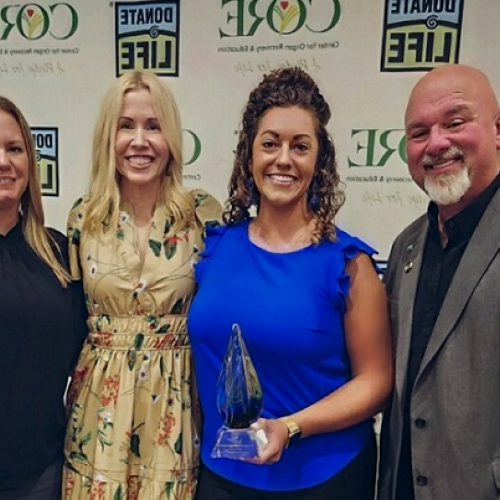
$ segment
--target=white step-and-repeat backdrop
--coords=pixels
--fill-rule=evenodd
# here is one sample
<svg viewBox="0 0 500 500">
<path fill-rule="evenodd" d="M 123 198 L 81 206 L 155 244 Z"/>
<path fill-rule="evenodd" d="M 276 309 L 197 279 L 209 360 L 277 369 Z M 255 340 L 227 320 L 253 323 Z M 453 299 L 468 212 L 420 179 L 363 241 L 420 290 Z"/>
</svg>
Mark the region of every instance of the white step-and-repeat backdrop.
<svg viewBox="0 0 500 500">
<path fill-rule="evenodd" d="M 347 200 L 337 222 L 345 229 L 358 235 L 378 249 L 382 260 L 386 258 L 393 238 L 406 224 L 425 211 L 428 199 L 412 183 L 406 168 L 402 115 L 410 89 L 423 72 L 448 61 L 477 65 L 489 75 L 494 86 L 500 90 L 500 0 L 168 0 L 164 1 L 42 0 L 31 2 L 0 0 L 0 93 L 14 100 L 26 115 L 36 140 L 48 224 L 64 231 L 67 214 L 74 200 L 86 191 L 89 179 L 92 128 L 104 93 L 116 76 L 132 68 L 148 68 L 162 77 L 173 90 L 181 110 L 184 131 L 185 183 L 188 187 L 202 187 L 224 202 L 242 108 L 250 91 L 270 69 L 285 66 L 300 66 L 315 78 L 334 111 L 330 129 L 338 150 L 338 166 L 346 187 Z"/>
</svg>

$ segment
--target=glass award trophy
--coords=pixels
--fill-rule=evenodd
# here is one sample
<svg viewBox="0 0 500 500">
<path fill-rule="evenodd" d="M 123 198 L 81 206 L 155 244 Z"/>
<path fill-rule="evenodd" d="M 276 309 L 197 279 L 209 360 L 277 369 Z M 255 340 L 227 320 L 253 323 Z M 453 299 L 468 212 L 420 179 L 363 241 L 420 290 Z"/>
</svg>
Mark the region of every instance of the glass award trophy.
<svg viewBox="0 0 500 500">
<path fill-rule="evenodd" d="M 223 365 L 217 383 L 217 409 L 224 423 L 222 427 L 218 430 L 216 442 L 211 454 L 212 458 L 227 458 L 234 459 L 257 458 L 260 450 L 264 448 L 267 443 L 267 439 L 262 429 L 256 430 L 249 426 L 261 416 L 263 405 L 263 393 L 255 369 L 244 342 L 239 325 L 234 323 Z"/>
</svg>

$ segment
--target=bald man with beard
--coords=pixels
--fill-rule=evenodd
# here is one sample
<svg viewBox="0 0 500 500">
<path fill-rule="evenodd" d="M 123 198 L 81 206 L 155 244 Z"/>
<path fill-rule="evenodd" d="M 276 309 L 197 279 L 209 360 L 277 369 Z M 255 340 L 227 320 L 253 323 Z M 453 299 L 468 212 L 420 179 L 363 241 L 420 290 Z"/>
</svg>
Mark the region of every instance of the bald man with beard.
<svg viewBox="0 0 500 500">
<path fill-rule="evenodd" d="M 418 81 L 410 95 L 405 116 L 408 167 L 413 180 L 430 197 L 428 211 L 404 230 L 394 242 L 384 280 L 389 298 L 395 357 L 395 383 L 391 405 L 383 416 L 378 500 L 498 500 L 500 496 L 500 194 L 499 189 L 500 110 L 494 91 L 486 75 L 474 67 L 462 65 L 445 65 L 432 70 Z"/>
</svg>

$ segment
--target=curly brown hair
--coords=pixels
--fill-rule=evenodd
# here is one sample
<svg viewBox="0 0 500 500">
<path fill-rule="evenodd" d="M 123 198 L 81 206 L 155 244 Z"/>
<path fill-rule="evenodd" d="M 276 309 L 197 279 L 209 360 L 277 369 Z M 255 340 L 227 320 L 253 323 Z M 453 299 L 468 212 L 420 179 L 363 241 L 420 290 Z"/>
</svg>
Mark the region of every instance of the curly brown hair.
<svg viewBox="0 0 500 500">
<path fill-rule="evenodd" d="M 250 218 L 250 209 L 255 206 L 258 212 L 260 200 L 260 195 L 254 186 L 250 166 L 252 158 L 252 149 L 260 121 L 265 113 L 272 108 L 297 106 L 311 113 L 314 119 L 316 134 L 319 146 L 314 175 L 308 190 L 308 204 L 315 217 L 315 226 L 311 239 L 312 243 L 317 244 L 324 239 L 333 241 L 335 237 L 334 219 L 345 199 L 344 193 L 337 170 L 335 146 L 326 126 L 331 116 L 330 108 L 311 76 L 298 67 L 276 69 L 265 76 L 257 87 L 250 93 L 248 102 L 243 113 L 242 121 L 233 168 L 229 184 L 229 197 L 226 202 L 223 217 L 226 224 L 232 225 Z"/>
</svg>

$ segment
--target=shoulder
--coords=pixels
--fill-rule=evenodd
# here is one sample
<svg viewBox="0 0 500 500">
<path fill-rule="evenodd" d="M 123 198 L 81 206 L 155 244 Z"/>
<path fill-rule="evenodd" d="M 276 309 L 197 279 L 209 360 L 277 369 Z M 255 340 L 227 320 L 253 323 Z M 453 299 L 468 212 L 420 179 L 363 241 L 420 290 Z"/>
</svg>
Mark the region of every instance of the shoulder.
<svg viewBox="0 0 500 500">
<path fill-rule="evenodd" d="M 215 197 L 201 189 L 198 189 L 189 191 L 190 196 L 193 198 L 194 203 L 195 219 L 199 225 L 206 228 L 220 226 L 222 219 L 222 207 Z"/>
<path fill-rule="evenodd" d="M 410 224 L 400 232 L 395 241 L 402 240 L 406 240 L 410 238 L 416 234 L 421 232 L 426 226 L 427 228 L 427 223 L 428 219 L 427 214 L 424 214 L 416 219 Z"/>
<path fill-rule="evenodd" d="M 73 203 L 73 204 L 70 210 L 69 218 L 75 218 L 82 219 L 87 206 L 89 201 L 88 196 L 83 196 L 79 198 Z"/>
<path fill-rule="evenodd" d="M 202 189 L 194 189 L 189 191 L 190 196 L 193 198 L 195 205 L 196 210 L 201 207 L 205 207 L 209 206 L 218 207 L 219 210 L 221 210 L 221 205 L 213 195 Z"/>
<path fill-rule="evenodd" d="M 70 241 L 74 244 L 79 244 L 80 239 L 80 235 L 83 224 L 84 217 L 87 205 L 88 205 L 88 197 L 84 196 L 77 199 L 74 203 L 71 209 L 68 217 L 67 226 L 67 233 Z"/>
<path fill-rule="evenodd" d="M 375 271 L 376 267 L 372 258 L 376 250 L 360 239 L 341 229 L 336 226 L 336 237 L 334 241 L 325 240 L 320 243 L 317 255 L 320 259 L 316 258 L 316 251 L 311 254 L 311 258 L 314 258 L 314 266 L 321 266 L 321 273 L 324 278 L 326 290 L 333 303 L 343 314 L 347 309 L 347 298 L 349 297 L 352 284 L 354 271 L 362 270 L 361 272 L 376 275 Z"/>
<path fill-rule="evenodd" d="M 89 199 L 87 195 L 77 198 L 72 206 L 71 211 L 76 211 L 81 210 L 85 208 L 89 201 Z"/>
<path fill-rule="evenodd" d="M 416 242 L 421 241 L 422 232 L 426 230 L 428 218 L 426 214 L 424 214 L 409 225 L 396 237 L 392 245 L 390 252 L 386 271 L 384 274 L 383 280 L 389 292 L 392 291 L 396 278 L 402 270 L 404 262 L 408 249 L 412 249 Z"/>
<path fill-rule="evenodd" d="M 378 252 L 372 247 L 358 237 L 354 236 L 338 227 L 336 227 L 336 239 L 334 242 L 330 242 L 337 250 L 339 252 L 343 254 L 346 261 L 348 261 L 354 258 L 360 253 L 364 253 L 370 256 L 372 256 Z"/>
<path fill-rule="evenodd" d="M 202 257 L 206 257 L 212 254 L 219 245 L 222 240 L 232 242 L 244 232 L 248 224 L 248 220 L 234 225 L 207 225 L 206 230 L 205 250 L 201 253 Z"/>
<path fill-rule="evenodd" d="M 217 226 L 207 226 L 206 231 L 205 246 L 200 255 L 200 259 L 197 263 L 195 269 L 196 280 L 199 284 L 205 276 L 208 268 L 217 269 L 218 265 L 226 265 L 229 261 L 239 258 L 240 254 L 237 250 L 238 246 L 244 232 L 244 228 L 248 222 L 229 226 L 225 225 Z"/>
<path fill-rule="evenodd" d="M 49 226 L 46 230 L 49 237 L 49 242 L 53 252 L 55 256 L 59 259 L 62 257 L 63 264 L 67 267 L 69 262 L 68 253 L 68 238 L 61 232 Z"/>
<path fill-rule="evenodd" d="M 197 189 L 189 191 L 190 196 L 193 198 L 196 218 L 204 225 L 210 226 L 220 224 L 222 216 L 222 206 L 216 198 L 207 192 L 201 189 Z"/>
<path fill-rule="evenodd" d="M 47 227 L 46 230 L 47 232 L 52 238 L 59 246 L 63 246 L 67 245 L 67 237 L 60 231 L 56 229 L 51 227 Z"/>
<path fill-rule="evenodd" d="M 414 240 L 421 235 L 423 231 L 427 228 L 428 219 L 426 213 L 415 220 L 400 232 L 400 234 L 396 237 L 394 241 L 390 252 L 392 257 L 406 247 L 409 242 Z"/>
</svg>

